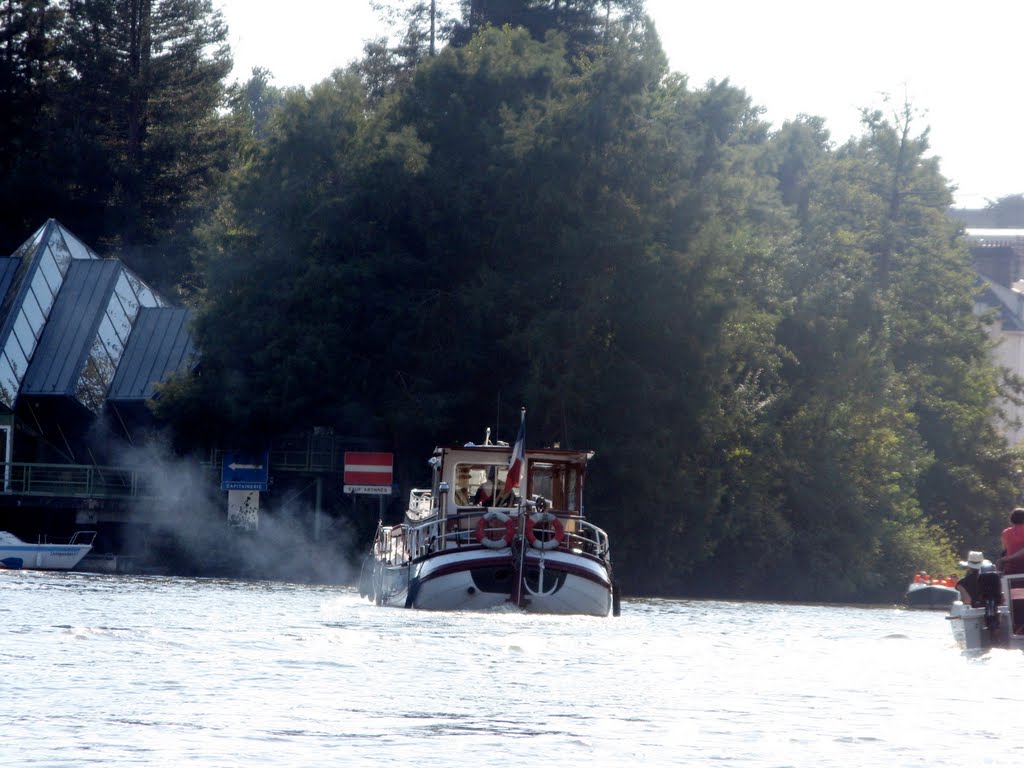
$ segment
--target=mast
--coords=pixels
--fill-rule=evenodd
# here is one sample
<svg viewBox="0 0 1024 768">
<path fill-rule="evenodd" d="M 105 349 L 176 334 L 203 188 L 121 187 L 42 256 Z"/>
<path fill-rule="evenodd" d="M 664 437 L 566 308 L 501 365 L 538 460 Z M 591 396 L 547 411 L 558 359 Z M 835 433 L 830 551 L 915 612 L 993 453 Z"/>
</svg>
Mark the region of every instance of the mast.
<svg viewBox="0 0 1024 768">
<path fill-rule="evenodd" d="M 517 521 L 517 534 L 513 541 L 513 564 L 514 576 L 511 600 L 517 607 L 523 607 L 525 572 L 525 551 L 526 547 L 525 524 L 527 505 L 527 469 L 525 453 L 525 407 L 522 407 L 520 428 L 510 460 L 509 473 L 518 472 L 519 503 Z"/>
</svg>

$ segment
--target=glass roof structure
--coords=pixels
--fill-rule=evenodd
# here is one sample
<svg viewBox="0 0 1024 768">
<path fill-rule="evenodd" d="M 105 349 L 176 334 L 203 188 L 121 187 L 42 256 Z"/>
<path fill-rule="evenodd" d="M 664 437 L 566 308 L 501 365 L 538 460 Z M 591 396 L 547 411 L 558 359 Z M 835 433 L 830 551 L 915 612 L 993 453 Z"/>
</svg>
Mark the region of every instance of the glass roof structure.
<svg viewBox="0 0 1024 768">
<path fill-rule="evenodd" d="M 0 260 L 0 410 L 14 411 L 19 396 L 52 396 L 70 398 L 96 414 L 109 402 L 146 399 L 155 395 L 155 385 L 177 370 L 192 364 L 194 349 L 188 330 L 188 310 L 173 307 L 117 259 L 103 259 L 52 218 L 31 236 L 12 256 Z"/>
</svg>

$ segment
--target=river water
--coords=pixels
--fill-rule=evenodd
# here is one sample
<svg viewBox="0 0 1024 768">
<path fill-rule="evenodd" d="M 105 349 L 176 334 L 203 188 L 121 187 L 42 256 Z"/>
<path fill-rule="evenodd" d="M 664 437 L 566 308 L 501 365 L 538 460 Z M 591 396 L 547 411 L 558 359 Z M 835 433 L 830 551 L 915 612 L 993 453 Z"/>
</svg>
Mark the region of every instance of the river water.
<svg viewBox="0 0 1024 768">
<path fill-rule="evenodd" d="M 226 580 L 0 571 L 0 660 L 4 695 L 0 715 L 0 763 L 41 766 L 129 765 L 288 766 L 360 765 L 479 766 L 842 766 L 1010 766 L 1022 741 L 1008 706 L 1023 699 L 1024 659 L 1018 650 L 965 656 L 955 645 L 943 613 L 890 608 L 623 599 L 621 617 L 600 619 L 535 616 L 504 609 L 482 614 L 421 612 L 372 606 L 350 588 Z"/>
</svg>

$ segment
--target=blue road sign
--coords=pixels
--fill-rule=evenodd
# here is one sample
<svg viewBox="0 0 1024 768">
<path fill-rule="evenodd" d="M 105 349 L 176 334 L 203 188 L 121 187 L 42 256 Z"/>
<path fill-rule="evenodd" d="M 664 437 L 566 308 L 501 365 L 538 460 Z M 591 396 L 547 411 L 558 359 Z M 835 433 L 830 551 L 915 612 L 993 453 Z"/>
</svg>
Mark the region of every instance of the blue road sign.
<svg viewBox="0 0 1024 768">
<path fill-rule="evenodd" d="M 223 457 L 221 490 L 249 490 L 266 491 L 268 487 L 268 476 L 269 450 L 255 451 L 226 451 Z"/>
</svg>

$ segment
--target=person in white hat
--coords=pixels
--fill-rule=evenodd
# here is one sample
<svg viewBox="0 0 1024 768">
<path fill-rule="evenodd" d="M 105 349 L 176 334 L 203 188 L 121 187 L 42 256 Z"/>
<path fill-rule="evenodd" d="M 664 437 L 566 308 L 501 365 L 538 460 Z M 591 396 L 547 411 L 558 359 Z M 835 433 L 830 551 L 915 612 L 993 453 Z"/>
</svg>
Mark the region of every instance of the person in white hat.
<svg viewBox="0 0 1024 768">
<path fill-rule="evenodd" d="M 965 605 L 974 605 L 973 595 L 979 593 L 979 577 L 981 569 L 987 566 L 992 568 L 992 563 L 985 558 L 981 551 L 970 551 L 966 560 L 960 562 L 961 567 L 968 568 L 967 573 L 957 582 L 956 587 L 961 597 L 961 602 Z"/>
</svg>

